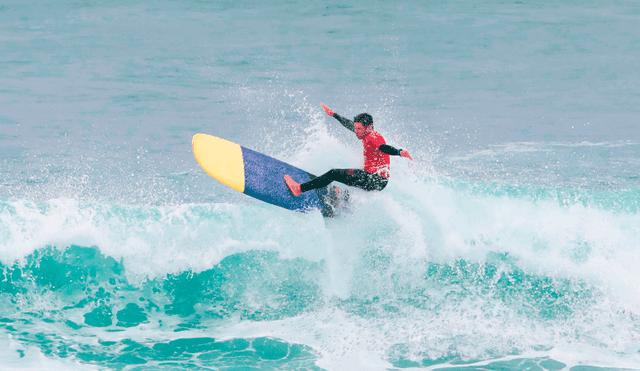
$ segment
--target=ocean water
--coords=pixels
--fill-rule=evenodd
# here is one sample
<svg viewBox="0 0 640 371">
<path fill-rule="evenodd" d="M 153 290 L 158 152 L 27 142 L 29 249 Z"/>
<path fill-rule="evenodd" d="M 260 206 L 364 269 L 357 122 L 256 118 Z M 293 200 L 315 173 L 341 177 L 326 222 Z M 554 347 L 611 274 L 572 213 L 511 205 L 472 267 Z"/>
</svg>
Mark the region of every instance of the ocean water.
<svg viewBox="0 0 640 371">
<path fill-rule="evenodd" d="M 0 370 L 548 370 L 640 370 L 640 8 L 635 1 L 463 1 L 355 2 L 157 0 L 153 1 L 1 0 L 0 9 Z M 336 167 L 361 166 L 361 143 L 319 108 L 322 102 L 347 117 L 368 111 L 389 144 L 409 150 L 415 161 L 393 158 L 390 185 L 381 193 L 352 190 L 350 209 L 329 220 L 317 213 L 297 213 L 260 203 L 222 185 L 203 172 L 191 154 L 191 137 L 198 132 L 226 138 L 318 174 Z"/>
</svg>

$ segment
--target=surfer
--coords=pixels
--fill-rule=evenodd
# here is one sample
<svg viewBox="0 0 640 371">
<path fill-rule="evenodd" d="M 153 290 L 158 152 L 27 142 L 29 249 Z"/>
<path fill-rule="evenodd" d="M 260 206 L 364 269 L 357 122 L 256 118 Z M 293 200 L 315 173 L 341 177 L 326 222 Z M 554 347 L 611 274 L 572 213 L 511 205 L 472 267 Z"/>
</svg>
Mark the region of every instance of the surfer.
<svg viewBox="0 0 640 371">
<path fill-rule="evenodd" d="M 358 139 L 362 140 L 364 148 L 364 169 L 333 169 L 320 176 L 302 184 L 296 182 L 288 175 L 284 176 L 285 182 L 292 194 L 296 197 L 305 192 L 327 186 L 333 181 L 336 181 L 368 191 L 379 191 L 385 188 L 388 182 L 389 174 L 390 156 L 401 156 L 413 160 L 408 151 L 387 145 L 382 135 L 374 130 L 372 116 L 366 113 L 359 114 L 352 121 L 339 115 L 322 103 L 322 106 L 327 114 L 335 118 L 346 128 L 354 132 Z"/>
</svg>

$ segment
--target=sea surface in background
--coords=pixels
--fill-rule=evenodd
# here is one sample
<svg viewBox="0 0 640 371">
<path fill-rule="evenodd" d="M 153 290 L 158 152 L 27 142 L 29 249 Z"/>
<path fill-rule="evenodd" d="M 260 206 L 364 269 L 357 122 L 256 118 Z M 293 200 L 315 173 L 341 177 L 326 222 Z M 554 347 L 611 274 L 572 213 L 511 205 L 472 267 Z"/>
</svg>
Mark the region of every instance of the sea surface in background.
<svg viewBox="0 0 640 371">
<path fill-rule="evenodd" d="M 390 369 L 549 370 L 640 369 L 640 21 L 640 8 L 634 1 L 411 1 L 407 2 L 195 1 L 3 1 L 0 9 L 0 370 L 248 370 L 386 370 Z M 191 152 L 191 137 L 199 132 L 220 136 L 320 175 L 331 168 L 361 167 L 361 145 L 355 136 L 321 111 L 321 102 L 347 117 L 368 111 L 389 144 L 409 150 L 415 161 L 393 157 L 391 181 L 383 192 L 369 193 L 351 189 L 351 205 L 335 219 L 324 219 L 319 212 L 297 213 L 260 203 L 213 180 L 198 165 Z"/>
</svg>

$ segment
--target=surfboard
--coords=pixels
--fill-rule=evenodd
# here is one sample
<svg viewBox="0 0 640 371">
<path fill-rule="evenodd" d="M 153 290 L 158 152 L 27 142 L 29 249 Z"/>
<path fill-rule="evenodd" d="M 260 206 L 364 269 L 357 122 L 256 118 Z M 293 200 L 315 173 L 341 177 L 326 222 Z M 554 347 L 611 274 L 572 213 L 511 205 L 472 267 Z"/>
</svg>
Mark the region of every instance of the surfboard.
<svg viewBox="0 0 640 371">
<path fill-rule="evenodd" d="M 195 157 L 200 166 L 211 176 L 227 186 L 254 198 L 273 205 L 300 212 L 307 212 L 315 209 L 320 210 L 325 217 L 333 217 L 340 199 L 334 187 L 330 186 L 304 193 L 297 197 L 293 196 L 284 182 L 284 175 L 288 175 L 301 184 L 315 178 L 314 175 L 289 164 L 266 155 L 221 138 L 205 134 L 197 134 L 192 138 L 193 152 Z"/>
</svg>

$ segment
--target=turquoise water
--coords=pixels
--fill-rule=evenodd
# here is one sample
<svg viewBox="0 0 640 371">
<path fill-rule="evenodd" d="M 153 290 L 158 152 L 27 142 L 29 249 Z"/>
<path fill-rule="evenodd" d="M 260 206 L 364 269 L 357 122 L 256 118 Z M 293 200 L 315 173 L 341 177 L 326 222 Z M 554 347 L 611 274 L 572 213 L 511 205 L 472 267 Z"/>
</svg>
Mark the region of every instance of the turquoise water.
<svg viewBox="0 0 640 371">
<path fill-rule="evenodd" d="M 487 1 L 421 2 L 211 2 L 162 0 L 155 2 L 3 1 L 0 11 L 0 370 L 247 370 L 389 370 L 393 369 L 558 370 L 640 369 L 640 135 L 639 9 L 634 2 L 509 2 Z M 367 110 L 389 143 L 410 151 L 415 162 L 393 158 L 390 185 L 380 194 L 351 190 L 351 206 L 335 219 L 323 219 L 319 212 L 300 214 L 259 203 L 216 182 L 200 169 L 191 152 L 191 136 L 201 132 L 226 138 L 318 174 L 334 167 L 360 167 L 361 143 L 320 109 L 321 102 L 348 117 Z"/>
</svg>

